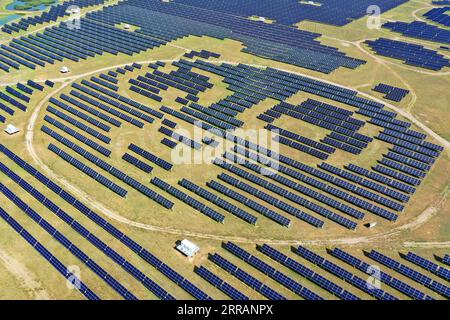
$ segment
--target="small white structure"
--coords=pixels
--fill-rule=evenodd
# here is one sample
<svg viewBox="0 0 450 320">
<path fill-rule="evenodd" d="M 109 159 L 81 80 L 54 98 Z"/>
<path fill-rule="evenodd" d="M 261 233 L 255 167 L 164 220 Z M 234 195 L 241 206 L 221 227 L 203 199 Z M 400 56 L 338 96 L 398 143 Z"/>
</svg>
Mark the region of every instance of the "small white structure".
<svg viewBox="0 0 450 320">
<path fill-rule="evenodd" d="M 69 14 L 76 14 L 80 13 L 80 8 L 75 7 L 73 6 L 69 6 L 71 7 L 67 8 L 66 13 Z"/>
<path fill-rule="evenodd" d="M 372 222 L 367 225 L 367 226 L 370 230 L 370 228 L 374 228 L 377 224 L 376 222 Z"/>
<path fill-rule="evenodd" d="M 262 22 L 265 22 L 266 20 L 266 18 L 262 17 L 258 17 L 258 20 Z"/>
<path fill-rule="evenodd" d="M 60 72 L 62 73 L 66 73 L 70 72 L 70 69 L 68 67 L 64 66 L 62 68 L 61 66 Z"/>
<path fill-rule="evenodd" d="M 197 245 L 186 239 L 183 239 L 176 248 L 187 257 L 193 257 L 200 249 Z"/>
<path fill-rule="evenodd" d="M 124 26 L 123 26 L 125 30 L 129 30 L 130 29 L 130 25 L 128 24 L 124 24 Z"/>
<path fill-rule="evenodd" d="M 20 132 L 20 130 L 14 126 L 10 124 L 9 123 L 4 131 L 10 135 L 13 135 L 19 132 Z"/>
</svg>

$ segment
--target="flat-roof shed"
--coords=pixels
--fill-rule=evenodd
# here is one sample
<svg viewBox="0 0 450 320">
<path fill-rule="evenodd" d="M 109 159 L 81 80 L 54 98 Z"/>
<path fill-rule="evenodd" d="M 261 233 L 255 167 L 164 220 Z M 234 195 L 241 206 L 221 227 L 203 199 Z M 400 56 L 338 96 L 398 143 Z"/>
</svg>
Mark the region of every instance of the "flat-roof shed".
<svg viewBox="0 0 450 320">
<path fill-rule="evenodd" d="M 176 248 L 182 253 L 188 257 L 192 257 L 198 252 L 200 248 L 195 244 L 188 240 L 184 239 L 178 244 Z"/>
<path fill-rule="evenodd" d="M 20 132 L 20 130 L 14 126 L 10 124 L 9 123 L 4 131 L 10 135 L 13 135 L 19 132 Z"/>
</svg>

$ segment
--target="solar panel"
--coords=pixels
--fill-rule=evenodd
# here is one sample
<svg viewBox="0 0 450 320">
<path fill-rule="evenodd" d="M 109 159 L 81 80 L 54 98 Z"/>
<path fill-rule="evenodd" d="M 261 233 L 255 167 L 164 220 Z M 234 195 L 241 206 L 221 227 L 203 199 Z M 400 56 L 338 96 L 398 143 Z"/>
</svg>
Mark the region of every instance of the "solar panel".
<svg viewBox="0 0 450 320">
<path fill-rule="evenodd" d="M 209 259 L 222 268 L 234 276 L 238 279 L 246 284 L 256 291 L 260 293 L 270 300 L 286 300 L 286 298 L 272 289 L 266 286 L 260 281 L 255 278 L 246 272 L 236 266 L 218 254 L 216 252 L 214 255 L 210 255 Z"/>
<path fill-rule="evenodd" d="M 228 242 L 224 244 L 225 249 L 229 251 L 233 254 L 251 265 L 263 273 L 267 275 L 284 286 L 298 295 L 306 299 L 317 300 L 322 300 L 321 297 L 300 284 L 291 278 L 282 273 L 260 259 L 251 254 L 232 242 Z"/>
<path fill-rule="evenodd" d="M 399 300 L 396 297 L 388 293 L 381 289 L 369 287 L 366 280 L 356 276 L 348 271 L 313 252 L 305 247 L 300 246 L 296 249 L 296 253 L 302 257 L 318 266 L 323 269 L 351 284 L 357 288 L 380 300 Z"/>
<path fill-rule="evenodd" d="M 271 247 L 266 244 L 257 248 L 259 251 L 292 270 L 293 271 L 309 280 L 338 297 L 345 300 L 359 300 L 358 297 L 345 290 L 341 287 L 335 284 L 296 261 L 288 257 L 279 251 Z"/>
<path fill-rule="evenodd" d="M 439 265 L 416 254 L 412 252 L 409 252 L 403 257 L 407 260 L 421 267 L 426 270 L 431 272 L 448 281 L 450 280 L 450 270 Z"/>
<path fill-rule="evenodd" d="M 173 196 L 184 202 L 198 211 L 212 219 L 218 222 L 223 223 L 225 218 L 222 214 L 219 213 L 188 195 L 184 193 L 172 186 L 158 178 L 154 177 L 150 182 L 156 186 L 167 192 Z"/>
<path fill-rule="evenodd" d="M 249 298 L 217 276 L 207 269 L 202 266 L 193 270 L 204 279 L 217 288 L 230 297 L 235 300 L 249 300 Z"/>
<path fill-rule="evenodd" d="M 386 256 L 374 250 L 369 253 L 369 257 L 382 264 L 389 268 L 390 268 L 419 283 L 444 296 L 448 298 L 450 297 L 450 288 L 435 281 L 419 272 L 412 269 L 402 264 L 397 261 Z"/>
<path fill-rule="evenodd" d="M 179 181 L 179 184 L 190 191 L 195 193 L 200 196 L 204 199 L 224 209 L 228 212 L 251 224 L 256 224 L 257 218 L 245 211 L 235 206 L 223 199 L 209 192 L 205 189 L 196 185 L 192 182 L 188 180 L 183 178 L 183 179 Z"/>
</svg>

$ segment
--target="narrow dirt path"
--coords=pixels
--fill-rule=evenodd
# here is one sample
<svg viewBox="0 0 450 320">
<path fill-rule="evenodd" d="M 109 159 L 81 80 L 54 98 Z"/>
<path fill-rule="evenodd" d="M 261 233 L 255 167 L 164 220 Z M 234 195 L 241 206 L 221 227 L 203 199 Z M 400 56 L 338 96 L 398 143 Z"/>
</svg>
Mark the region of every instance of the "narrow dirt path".
<svg viewBox="0 0 450 320">
<path fill-rule="evenodd" d="M 421 226 L 437 213 L 446 200 L 448 193 L 444 194 L 438 203 L 433 204 L 409 223 L 396 227 L 386 232 L 376 234 L 362 237 L 347 237 L 331 239 L 293 240 L 273 239 L 269 238 L 251 239 L 240 237 L 221 236 L 213 234 L 197 232 L 193 232 L 179 229 L 145 224 L 133 221 L 128 219 L 94 199 L 76 186 L 73 185 L 63 177 L 56 174 L 40 159 L 35 150 L 33 145 L 34 135 L 34 128 L 41 109 L 46 104 L 48 99 L 61 91 L 74 81 L 85 76 L 117 67 L 117 66 L 92 71 L 86 74 L 69 77 L 70 81 L 64 83 L 61 87 L 54 91 L 49 93 L 38 105 L 34 110 L 27 127 L 25 136 L 26 142 L 26 149 L 33 159 L 45 173 L 47 175 L 62 185 L 77 198 L 87 204 L 95 210 L 111 219 L 124 224 L 149 231 L 155 232 L 222 241 L 233 241 L 243 243 L 259 243 L 263 242 L 272 244 L 285 245 L 299 244 L 320 245 L 352 245 L 356 244 L 367 243 L 392 237 L 406 230 L 413 230 Z M 450 143 L 445 140 L 447 148 L 450 148 Z M 224 61 L 219 61 L 233 64 L 237 62 Z M 140 63 L 147 63 L 155 61 L 146 61 Z M 371 98 L 371 95 L 365 95 Z M 317 79 L 323 81 L 322 79 L 316 78 Z"/>
<path fill-rule="evenodd" d="M 18 281 L 23 288 L 27 291 L 31 298 L 38 300 L 49 300 L 50 296 L 48 292 L 43 288 L 41 283 L 36 279 L 36 275 L 24 265 L 20 262 L 15 259 L 5 251 L 0 248 L 0 261 L 4 266 Z"/>
</svg>

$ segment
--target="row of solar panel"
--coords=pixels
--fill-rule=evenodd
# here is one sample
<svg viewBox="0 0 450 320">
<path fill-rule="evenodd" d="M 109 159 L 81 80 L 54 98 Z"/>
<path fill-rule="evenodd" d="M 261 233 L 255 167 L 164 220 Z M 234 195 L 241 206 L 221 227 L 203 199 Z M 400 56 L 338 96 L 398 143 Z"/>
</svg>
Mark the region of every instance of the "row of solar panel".
<svg viewBox="0 0 450 320">
<path fill-rule="evenodd" d="M 428 260 L 412 252 L 409 252 L 403 257 L 407 260 L 425 269 L 426 270 L 431 272 L 448 281 L 450 280 L 450 270 Z"/>
<path fill-rule="evenodd" d="M 374 190 L 378 192 L 405 203 L 409 201 L 410 197 L 402 193 L 377 183 L 361 177 L 357 175 L 331 165 L 326 163 L 320 163 L 319 167 L 338 176 L 346 179 L 368 188 Z"/>
<path fill-rule="evenodd" d="M 152 93 L 148 91 L 133 85 L 131 85 L 130 88 L 131 91 L 135 92 L 153 100 L 160 102 L 162 101 L 162 97 L 159 96 Z"/>
<path fill-rule="evenodd" d="M 290 220 L 279 214 L 270 209 L 269 209 L 255 201 L 254 201 L 231 189 L 230 189 L 215 181 L 211 181 L 207 183 L 207 186 L 214 190 L 218 191 L 220 193 L 229 197 L 250 208 L 283 226 L 290 226 Z"/>
<path fill-rule="evenodd" d="M 50 106 L 48 106 L 46 110 L 62 119 L 80 129 L 84 131 L 103 142 L 109 144 L 111 140 L 112 139 L 106 136 L 94 129 L 93 129 L 79 121 L 54 108 Z"/>
<path fill-rule="evenodd" d="M 288 300 L 286 298 L 251 275 L 242 269 L 233 264 L 218 254 L 216 252 L 214 255 L 210 255 L 209 258 L 212 261 L 217 265 L 234 276 L 241 281 L 270 300 Z"/>
<path fill-rule="evenodd" d="M 285 287 L 291 291 L 305 299 L 310 300 L 324 300 L 320 296 L 310 290 L 299 283 L 292 278 L 279 271 L 262 260 L 251 254 L 232 242 L 224 243 L 224 248 L 239 258 L 246 262 L 260 271 Z"/>
<path fill-rule="evenodd" d="M 66 161 L 73 166 L 89 176 L 115 193 L 122 197 L 126 197 L 128 192 L 124 189 L 119 186 L 96 171 L 82 163 L 82 162 L 71 156 L 54 145 L 50 144 L 47 148 Z"/>
<path fill-rule="evenodd" d="M 201 265 L 200 267 L 194 269 L 195 273 L 196 273 L 201 277 L 207 281 L 212 285 L 217 288 L 224 293 L 234 300 L 242 301 L 250 299 L 245 295 L 233 287 L 225 281 Z"/>
<path fill-rule="evenodd" d="M 210 192 L 203 188 L 188 180 L 183 178 L 183 179 L 179 181 L 180 185 L 190 191 L 198 195 L 204 199 L 220 207 L 230 213 L 251 224 L 255 225 L 257 221 L 256 217 L 230 203 L 222 198 Z"/>
<path fill-rule="evenodd" d="M 300 246 L 294 251 L 299 255 L 309 261 L 323 269 L 340 278 L 366 293 L 380 300 L 398 300 L 398 298 L 390 294 L 379 288 L 373 287 L 367 284 L 367 280 L 359 277 L 355 275 L 341 267 L 322 257 L 310 250 L 302 246 Z"/>
<path fill-rule="evenodd" d="M 83 79 L 81 83 L 110 97 L 118 100 L 129 105 L 153 116 L 161 119 L 163 116 L 163 114 L 149 107 L 129 98 L 123 96 L 117 93 L 84 80 Z M 146 118 L 139 114 L 136 110 L 127 107 L 118 102 L 103 96 L 99 94 L 99 98 L 106 102 L 118 107 L 121 109 L 139 117 L 145 120 L 146 119 L 150 122 L 149 116 Z"/>
<path fill-rule="evenodd" d="M 125 153 L 122 158 L 124 160 L 132 164 L 141 170 L 147 173 L 151 173 L 153 169 L 152 167 L 144 162 L 141 161 L 135 157 L 127 153 Z"/>
<path fill-rule="evenodd" d="M 187 80 L 186 80 L 178 75 L 170 74 L 165 73 L 158 70 L 154 70 L 153 73 L 156 77 L 157 76 L 170 80 L 171 85 L 176 87 L 177 84 L 181 84 L 183 86 L 187 89 L 192 87 L 193 91 L 189 90 L 188 92 L 192 94 L 198 94 L 199 92 L 203 92 L 207 90 L 205 86 L 197 84 L 191 81 Z"/>
<path fill-rule="evenodd" d="M 382 264 L 387 267 L 396 271 L 411 279 L 440 294 L 447 298 L 450 298 L 450 287 L 444 285 L 417 271 L 402 264 L 397 261 L 382 254 L 375 250 L 372 250 L 369 254 L 370 258 Z"/>
<path fill-rule="evenodd" d="M 178 199 L 184 202 L 188 205 L 210 218 L 218 222 L 223 223 L 225 218 L 223 215 L 217 212 L 211 208 L 197 200 L 174 187 L 160 179 L 155 176 L 150 182 L 154 185 L 158 187 L 167 192 Z"/>
<path fill-rule="evenodd" d="M 136 153 L 146 159 L 154 163 L 160 167 L 168 171 L 172 169 L 173 165 L 165 160 L 161 158 L 160 158 L 153 154 L 141 148 L 134 144 L 129 144 L 128 149 Z"/>
<path fill-rule="evenodd" d="M 64 93 L 60 95 L 60 98 L 72 104 L 77 107 L 82 109 L 99 118 L 111 124 L 116 127 L 120 127 L 123 123 L 116 119 L 111 117 L 104 113 L 96 109 L 97 108 L 90 107 L 86 104 L 67 95 Z M 52 102 L 56 105 L 60 106 L 63 105 L 68 106 L 58 101 L 54 97 L 50 98 L 50 102 Z M 73 90 L 70 94 L 75 97 L 80 94 L 79 93 Z"/>
<path fill-rule="evenodd" d="M 111 287 L 126 300 L 137 300 L 137 298 L 110 274 L 109 274 L 91 258 L 67 238 L 53 226 L 30 207 L 10 190 L 1 184 L 0 183 L 0 188 L 5 196 L 9 198 L 14 203 L 37 223 L 49 234 L 79 259 L 95 273 L 99 276 Z M 92 234 L 87 237 L 94 237 Z M 70 273 L 66 268 L 66 272 Z"/>
<path fill-rule="evenodd" d="M 97 166 L 108 172 L 120 180 L 164 207 L 168 209 L 172 208 L 174 204 L 173 203 L 154 191 L 143 185 L 131 177 L 85 150 L 77 145 L 68 140 L 55 132 L 44 126 L 40 129 L 47 133 L 52 137 L 58 141 L 62 143 L 76 152 Z"/>
<path fill-rule="evenodd" d="M 400 280 L 388 274 L 381 270 L 379 270 L 379 274 L 378 279 L 383 283 L 416 300 L 434 300 L 432 297 L 425 294 L 419 290 Z M 373 266 L 346 252 L 338 248 L 329 251 L 330 254 L 336 258 L 361 271 L 369 275 L 373 275 Z"/>
<path fill-rule="evenodd" d="M 187 114 L 207 122 L 217 127 L 222 129 L 231 131 L 235 129 L 236 127 L 224 121 L 222 121 L 212 116 L 208 116 L 208 115 L 202 112 L 197 111 L 187 107 L 183 106 L 181 109 L 181 111 Z"/>
<path fill-rule="evenodd" d="M 108 157 L 111 155 L 111 151 L 108 149 L 102 146 L 90 139 L 84 136 L 67 126 L 47 115 L 45 115 L 44 120 L 49 123 L 60 129 L 64 132 L 72 136 L 79 141 L 85 144 L 96 151 L 105 156 Z"/>
<path fill-rule="evenodd" d="M 26 111 L 27 109 L 27 107 L 13 98 L 6 94 L 2 92 L 0 92 L 0 99 L 1 99 L 9 103 L 14 106 L 23 111 Z"/>
<path fill-rule="evenodd" d="M 70 93 L 70 94 L 103 110 L 115 116 L 140 128 L 144 127 L 144 123 L 133 118 L 119 111 L 83 94 L 77 91 L 73 90 Z M 132 109 L 118 102 L 107 97 L 97 93 L 89 89 L 74 83 L 72 86 L 81 91 L 89 95 L 105 102 L 112 105 L 145 121 L 151 124 L 154 120 L 153 118 L 134 109 Z"/>
<path fill-rule="evenodd" d="M 49 101 L 60 108 L 67 111 L 72 114 L 85 121 L 93 125 L 106 132 L 109 132 L 111 129 L 111 127 L 99 121 L 80 111 L 52 97 Z M 91 113 L 95 115 L 101 114 L 96 110 L 91 108 L 67 96 L 65 96 L 71 103 Z M 101 119 L 112 119 L 107 116 L 101 116 Z M 117 125 L 120 125 L 120 122 L 113 122 Z"/>
<path fill-rule="evenodd" d="M 279 164 L 272 162 L 268 159 L 260 155 L 253 153 L 238 146 L 234 146 L 234 150 L 235 152 L 245 156 L 250 159 L 270 167 L 276 167 L 277 171 L 284 173 L 294 178 L 347 201 L 355 205 L 378 214 L 380 213 L 370 204 L 349 194 L 343 193 L 313 178 L 304 175 L 296 171 Z M 343 188 L 366 198 L 370 200 L 375 201 L 388 207 L 399 211 L 403 210 L 403 206 L 366 190 L 355 186 L 332 176 L 322 171 L 304 164 L 295 166 L 298 169 Z M 344 212 L 361 219 L 364 216 L 354 211 L 349 211 L 347 208 Z M 333 205 L 333 201 L 323 196 L 319 200 L 330 205 Z M 257 167 L 255 165 L 251 166 L 243 164 L 252 169 Z M 258 168 L 257 172 L 263 172 L 263 168 Z"/>
<path fill-rule="evenodd" d="M 382 183 L 388 186 L 392 187 L 408 194 L 412 194 L 415 193 L 415 187 L 396 180 L 397 179 L 391 179 L 383 175 L 358 166 L 353 164 L 349 164 L 344 167 L 353 172 L 363 176 Z"/>
<path fill-rule="evenodd" d="M 92 300 L 99 300 L 100 298 L 75 275 L 69 272 L 66 266 L 65 266 L 47 249 L 39 242 L 24 228 L 12 217 L 2 208 L 0 208 L 0 216 L 36 250 L 42 256 L 64 276 L 67 280 L 76 281 L 79 285 L 77 288 L 87 299 Z"/>
<path fill-rule="evenodd" d="M 156 75 L 151 73 L 147 73 L 146 72 L 145 77 L 153 80 L 166 85 L 180 90 L 194 95 L 196 95 L 200 92 L 197 90 L 192 88 L 176 82 L 165 77 Z M 172 76 L 169 77 L 173 78 Z"/>
<path fill-rule="evenodd" d="M 94 76 L 93 76 L 89 79 L 92 81 L 105 87 L 114 91 L 118 91 L 119 87 L 107 81 L 101 79 Z"/>
<path fill-rule="evenodd" d="M 96 224 L 117 239 L 147 262 L 169 278 L 186 291 L 196 298 L 201 300 L 210 299 L 210 297 L 194 285 L 156 257 L 125 234 L 120 231 L 104 219 L 50 180 L 41 173 L 11 151 L 4 146 L 0 144 L 0 152 L 2 152 L 8 157 L 41 182 L 56 194 L 94 222 Z M 144 284 L 149 288 L 154 288 L 154 293 L 162 299 L 173 299 L 172 295 L 168 294 L 148 278 L 144 278 Z M 45 203 L 45 205 L 55 213 L 60 214 L 66 219 L 71 219 L 65 212 L 55 205 L 48 198 L 41 197 Z M 68 223 L 72 223 L 74 220 L 68 220 Z M 25 190 L 31 190 L 34 188 L 28 188 Z"/>
<path fill-rule="evenodd" d="M 184 136 L 173 131 L 165 127 L 160 127 L 158 131 L 192 148 L 197 150 L 201 149 L 201 144 Z"/>
<path fill-rule="evenodd" d="M 177 143 L 169 139 L 165 138 L 164 137 L 161 141 L 162 144 L 170 148 L 170 149 L 174 149 L 177 145 Z"/>
<path fill-rule="evenodd" d="M 245 179 L 253 182 L 277 194 L 332 220 L 350 229 L 355 229 L 357 224 L 354 222 L 309 201 L 293 193 L 271 183 L 235 166 L 220 161 L 215 161 L 216 164 L 229 171 L 232 172 Z M 328 204 L 352 216 L 361 219 L 365 215 L 354 209 L 344 205 L 330 198 L 322 196 L 318 193 L 302 185 L 299 185 L 284 177 L 276 173 L 261 171 L 259 166 L 250 164 L 238 159 L 237 162 L 252 170 L 259 173 L 264 172 L 265 176 L 293 189 L 299 191 L 304 194 L 317 199 L 322 202 L 330 200 Z M 253 193 L 258 197 L 261 192 L 262 199 L 276 206 L 279 200 L 251 187 L 243 182 L 232 178 L 227 175 L 222 176 L 229 180 L 228 182 L 234 184 L 239 187 L 242 186 L 245 191 Z M 300 216 L 298 208 L 294 214 L 296 216 L 319 227 L 323 224 L 323 222 L 304 213 Z M 285 206 L 282 202 L 279 205 Z M 231 160 L 229 156 L 227 159 Z"/>
<path fill-rule="evenodd" d="M 337 297 L 344 300 L 361 300 L 357 296 L 346 290 L 322 276 L 305 266 L 266 244 L 265 244 L 257 248 L 259 251 L 298 274 L 319 286 L 325 290 L 331 293 Z"/>
<path fill-rule="evenodd" d="M 291 140 L 282 136 L 277 135 L 272 139 L 275 141 L 300 151 L 311 155 L 322 160 L 324 160 L 328 159 L 329 155 L 329 154 L 317 150 L 300 143 Z"/>
<path fill-rule="evenodd" d="M 236 119 L 220 112 L 209 108 L 206 108 L 196 103 L 192 102 L 191 102 L 189 106 L 194 109 L 204 113 L 210 116 L 212 116 L 218 119 L 229 123 L 237 127 L 241 127 L 244 123 L 243 121 L 239 120 Z"/>
<path fill-rule="evenodd" d="M 267 130 L 276 131 L 281 135 L 291 139 L 297 141 L 325 152 L 331 154 L 335 152 L 335 149 L 329 146 L 320 143 L 313 140 L 300 135 L 288 130 L 272 125 L 266 125 L 265 127 Z"/>
</svg>

